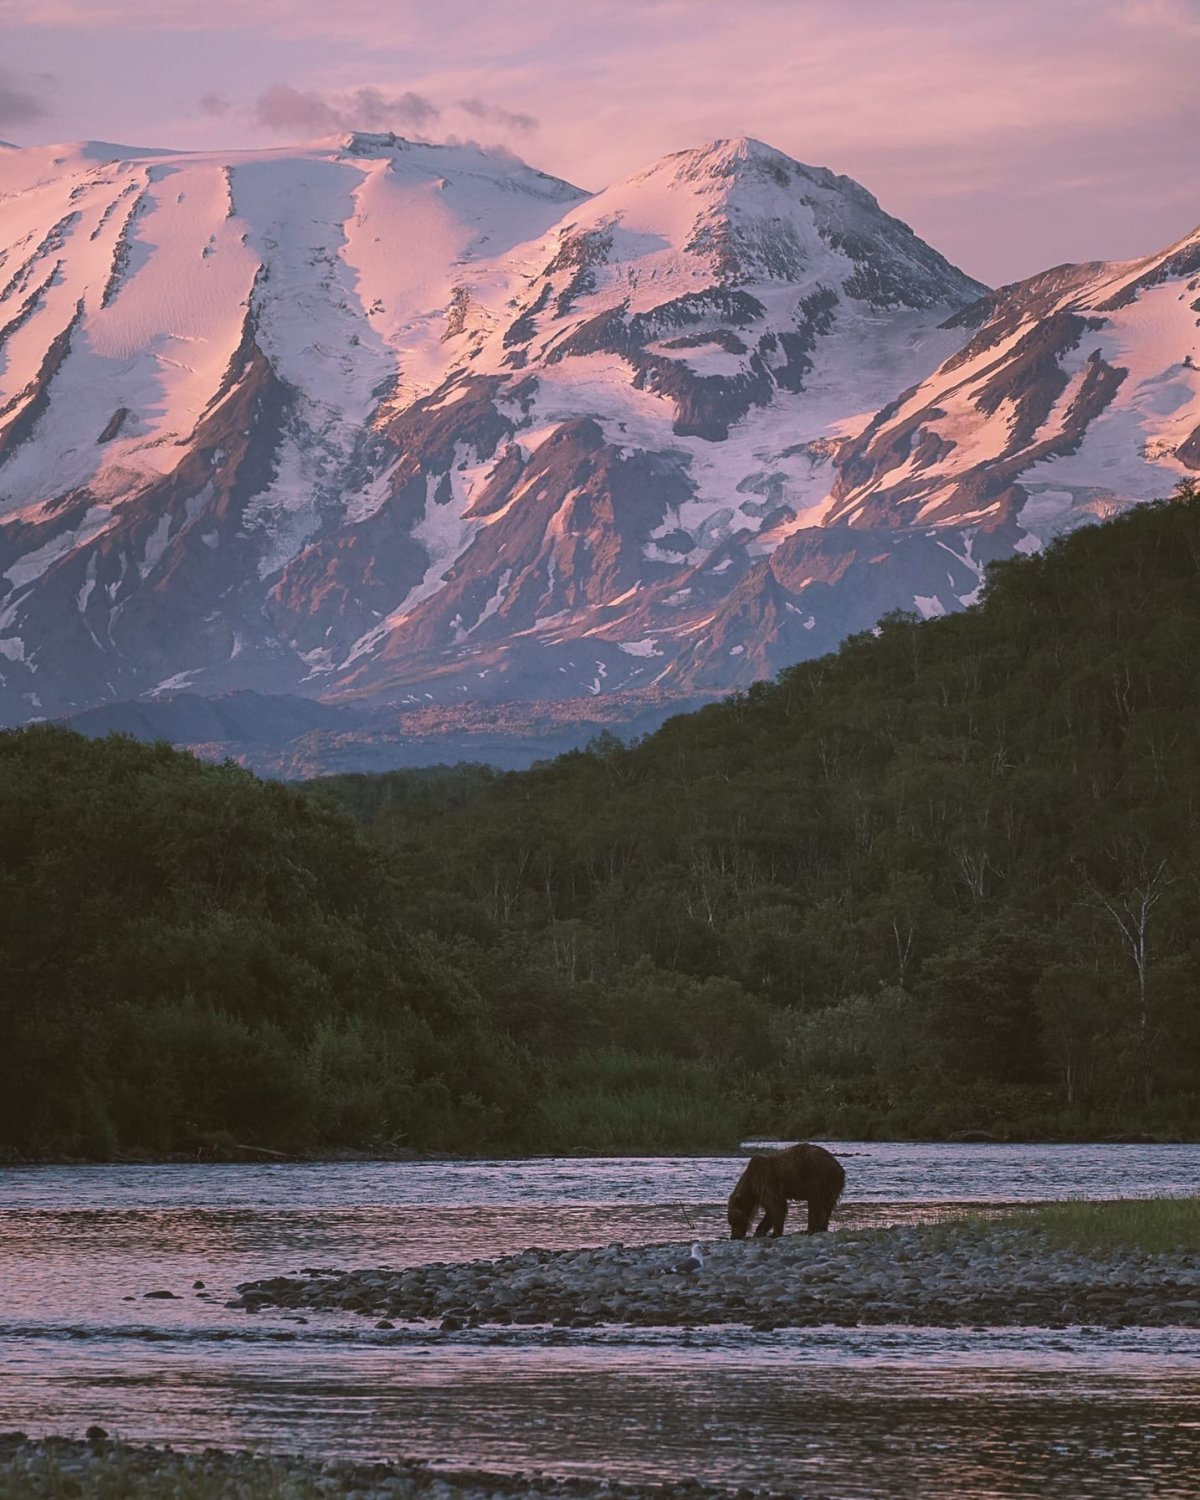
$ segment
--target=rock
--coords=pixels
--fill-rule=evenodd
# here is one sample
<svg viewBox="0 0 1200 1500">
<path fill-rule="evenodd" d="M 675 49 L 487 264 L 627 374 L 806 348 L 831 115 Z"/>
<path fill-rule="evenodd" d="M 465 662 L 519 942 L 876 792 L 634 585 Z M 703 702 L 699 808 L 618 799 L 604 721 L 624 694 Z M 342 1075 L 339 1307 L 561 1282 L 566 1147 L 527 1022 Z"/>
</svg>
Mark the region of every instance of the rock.
<svg viewBox="0 0 1200 1500">
<path fill-rule="evenodd" d="M 706 1248 L 703 1278 L 663 1277 L 662 1265 L 677 1259 L 685 1247 L 671 1244 L 616 1251 L 529 1252 L 480 1263 L 344 1274 L 322 1283 L 277 1277 L 243 1285 L 240 1305 L 251 1311 L 268 1304 L 354 1311 L 380 1319 L 433 1319 L 451 1332 L 468 1325 L 550 1324 L 566 1330 L 617 1321 L 634 1326 L 701 1326 L 733 1321 L 759 1329 L 853 1323 L 955 1326 L 1089 1322 L 1110 1326 L 1121 1317 L 1143 1326 L 1194 1325 L 1200 1320 L 1200 1276 L 1185 1256 L 1088 1255 L 1053 1250 L 1012 1223 L 951 1228 L 840 1232 L 814 1239 L 794 1233 L 766 1245 L 716 1243 Z"/>
<path fill-rule="evenodd" d="M 430 1500 L 599 1500 L 650 1500 L 668 1489 L 581 1478 L 557 1479 L 540 1471 L 505 1475 L 475 1469 L 429 1474 L 429 1460 L 395 1462 L 277 1456 L 208 1447 L 201 1453 L 129 1445 L 108 1438 L 99 1426 L 88 1429 L 88 1439 L 30 1439 L 19 1433 L 0 1432 L 0 1493 L 13 1496 L 166 1495 L 303 1495 L 374 1497 L 428 1496 Z M 679 1490 L 703 1500 L 727 1500 L 729 1492 L 708 1486 L 693 1487 L 681 1480 Z"/>
<path fill-rule="evenodd" d="M 144 1293 L 143 1298 L 147 1300 L 178 1300 L 177 1295 L 169 1290 L 157 1290 Z"/>
</svg>

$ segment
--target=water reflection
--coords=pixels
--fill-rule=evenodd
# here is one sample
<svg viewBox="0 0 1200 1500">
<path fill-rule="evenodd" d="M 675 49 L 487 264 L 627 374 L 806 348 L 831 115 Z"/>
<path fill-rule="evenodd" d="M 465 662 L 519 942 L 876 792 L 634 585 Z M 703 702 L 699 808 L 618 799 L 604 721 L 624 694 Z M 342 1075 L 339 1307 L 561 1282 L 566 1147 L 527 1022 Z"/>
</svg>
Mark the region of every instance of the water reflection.
<svg viewBox="0 0 1200 1500">
<path fill-rule="evenodd" d="M 278 1450 L 337 1451 L 364 1458 L 410 1455 L 442 1462 L 596 1475 L 646 1481 L 686 1478 L 861 1496 L 913 1494 L 1032 1495 L 1062 1483 L 1067 1495 L 1116 1495 L 1133 1484 L 1159 1494 L 1175 1493 L 1195 1464 L 1200 1371 L 1183 1374 L 1160 1356 L 1121 1367 L 1113 1355 L 1041 1369 L 1036 1340 L 1005 1349 L 1006 1361 L 997 1367 L 984 1335 L 972 1347 L 938 1348 L 957 1336 L 927 1332 L 920 1350 L 906 1345 L 906 1330 L 892 1331 L 892 1345 L 863 1349 L 864 1337 L 825 1330 L 814 1355 L 782 1341 L 765 1350 L 714 1339 L 687 1348 L 669 1342 L 493 1348 L 408 1339 L 392 1346 L 288 1347 L 257 1353 L 218 1347 L 190 1357 L 151 1348 L 133 1365 L 117 1353 L 64 1369 L 52 1407 L 36 1415 L 8 1408 L 20 1425 L 75 1430 L 95 1419 L 133 1439 L 171 1436 L 180 1444 L 264 1445 Z"/>
<path fill-rule="evenodd" d="M 494 1258 L 537 1245 L 552 1249 L 726 1237 L 724 1204 L 691 1204 L 687 1206 L 576 1204 L 546 1210 L 532 1225 L 527 1207 L 441 1206 L 434 1219 L 425 1205 L 305 1209 L 132 1209 L 12 1210 L 0 1213 L 0 1252 L 9 1307 L 22 1309 L 23 1316 L 82 1324 L 145 1320 L 145 1292 L 170 1289 L 180 1300 L 158 1302 L 153 1310 L 160 1326 L 176 1326 L 215 1316 L 213 1302 L 230 1296 L 238 1282 L 308 1267 L 404 1266 Z M 847 1205 L 836 1221 L 843 1228 L 935 1220 L 961 1211 L 961 1204 L 916 1203 Z M 191 1283 L 202 1279 L 207 1296 L 197 1297 Z"/>
<path fill-rule="evenodd" d="M 723 1202 L 745 1161 L 741 1157 L 555 1159 L 485 1161 L 239 1164 L 33 1167 L 0 1169 L 0 1209 L 72 1206 L 77 1209 L 218 1207 L 252 1209 L 419 1205 L 707 1204 Z M 1194 1145 L 1015 1145 L 825 1142 L 847 1165 L 847 1199 L 853 1203 L 943 1201 L 1034 1201 L 1060 1198 L 1183 1195 L 1194 1192 L 1200 1153 Z"/>
<path fill-rule="evenodd" d="M 973 1495 L 1119 1495 L 1136 1485 L 1157 1494 L 1182 1494 L 1199 1464 L 1200 1334 L 1184 1331 L 810 1329 L 761 1334 L 742 1328 L 686 1330 L 468 1330 L 449 1336 L 421 1327 L 378 1332 L 351 1315 L 263 1313 L 254 1318 L 223 1305 L 238 1281 L 313 1266 L 403 1265 L 494 1257 L 536 1244 L 551 1248 L 724 1237 L 724 1197 L 742 1164 L 738 1158 L 469 1163 L 35 1168 L 0 1171 L 0 1405 L 6 1426 L 77 1434 L 94 1421 L 135 1440 L 237 1444 L 372 1457 L 405 1455 L 499 1468 L 606 1474 L 637 1480 L 694 1478 L 834 1495 L 968 1494 Z M 850 1191 L 834 1222 L 844 1227 L 934 1219 L 951 1212 L 1059 1197 L 1193 1192 L 1199 1153 L 1192 1147 L 1044 1147 L 832 1145 L 847 1161 Z M 162 1289 L 176 1297 L 147 1301 L 144 1292 Z"/>
</svg>

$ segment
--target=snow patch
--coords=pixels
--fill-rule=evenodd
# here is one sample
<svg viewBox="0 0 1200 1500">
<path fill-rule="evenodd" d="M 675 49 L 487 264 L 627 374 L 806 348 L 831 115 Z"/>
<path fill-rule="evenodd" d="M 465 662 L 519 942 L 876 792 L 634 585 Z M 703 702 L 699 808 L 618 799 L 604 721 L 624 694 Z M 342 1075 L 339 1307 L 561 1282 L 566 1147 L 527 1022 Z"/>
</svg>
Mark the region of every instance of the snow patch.
<svg viewBox="0 0 1200 1500">
<path fill-rule="evenodd" d="M 76 548 L 94 539 L 111 524 L 112 512 L 110 506 L 95 506 L 89 508 L 80 524 L 74 528 L 68 528 L 10 566 L 4 575 L 15 588 L 20 588 L 36 580 L 55 563 Z"/>
</svg>

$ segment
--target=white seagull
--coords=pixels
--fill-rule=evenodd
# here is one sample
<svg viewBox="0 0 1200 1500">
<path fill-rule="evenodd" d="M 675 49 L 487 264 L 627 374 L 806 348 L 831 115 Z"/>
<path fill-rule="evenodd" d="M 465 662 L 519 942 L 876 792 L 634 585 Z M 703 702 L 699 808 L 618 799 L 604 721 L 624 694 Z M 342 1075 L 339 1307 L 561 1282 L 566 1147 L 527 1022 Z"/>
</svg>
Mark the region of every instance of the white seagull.
<svg viewBox="0 0 1200 1500">
<path fill-rule="evenodd" d="M 672 1272 L 678 1274 L 696 1274 L 702 1270 L 704 1262 L 700 1242 L 696 1242 L 691 1245 L 690 1255 L 671 1268 Z"/>
</svg>

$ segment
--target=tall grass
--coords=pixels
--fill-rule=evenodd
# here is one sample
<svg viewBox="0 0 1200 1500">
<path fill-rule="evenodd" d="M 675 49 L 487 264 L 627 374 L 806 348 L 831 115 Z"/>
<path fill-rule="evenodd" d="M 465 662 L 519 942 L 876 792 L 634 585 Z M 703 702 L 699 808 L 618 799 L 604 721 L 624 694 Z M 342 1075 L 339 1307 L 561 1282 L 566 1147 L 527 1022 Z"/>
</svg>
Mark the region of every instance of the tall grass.
<svg viewBox="0 0 1200 1500">
<path fill-rule="evenodd" d="M 1019 1220 L 1045 1238 L 1052 1247 L 1098 1253 L 1133 1250 L 1151 1253 L 1200 1252 L 1200 1197 L 1093 1201 L 1076 1200 L 1045 1205 L 1022 1213 Z"/>
<path fill-rule="evenodd" d="M 727 1148 L 739 1139 L 746 1116 L 741 1102 L 730 1097 L 708 1065 L 694 1061 L 632 1053 L 616 1048 L 603 1048 L 581 1054 L 553 1071 L 538 1104 L 540 1151 L 582 1153 L 698 1151 Z"/>
<path fill-rule="evenodd" d="M 1017 1227 L 1032 1240 L 1036 1236 L 1046 1247 L 1097 1255 L 1133 1251 L 1148 1253 L 1200 1253 L 1200 1197 L 1088 1201 L 1074 1200 L 1023 1207 L 1010 1206 L 995 1212 L 970 1212 L 921 1226 L 922 1241 L 928 1249 L 950 1249 L 964 1238 L 984 1234 L 1001 1223 Z"/>
</svg>

